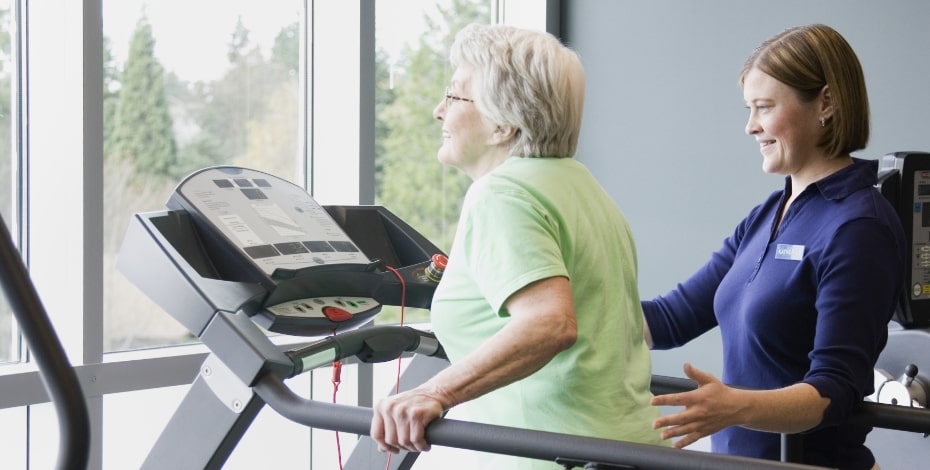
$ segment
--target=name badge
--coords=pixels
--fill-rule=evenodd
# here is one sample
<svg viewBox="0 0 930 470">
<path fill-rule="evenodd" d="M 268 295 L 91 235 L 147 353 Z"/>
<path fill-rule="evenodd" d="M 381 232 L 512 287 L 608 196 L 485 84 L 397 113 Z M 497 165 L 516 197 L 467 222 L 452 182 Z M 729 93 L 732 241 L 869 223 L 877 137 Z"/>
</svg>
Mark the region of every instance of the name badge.
<svg viewBox="0 0 930 470">
<path fill-rule="evenodd" d="M 775 258 L 778 259 L 800 261 L 802 258 L 806 247 L 803 245 L 777 244 Z"/>
</svg>

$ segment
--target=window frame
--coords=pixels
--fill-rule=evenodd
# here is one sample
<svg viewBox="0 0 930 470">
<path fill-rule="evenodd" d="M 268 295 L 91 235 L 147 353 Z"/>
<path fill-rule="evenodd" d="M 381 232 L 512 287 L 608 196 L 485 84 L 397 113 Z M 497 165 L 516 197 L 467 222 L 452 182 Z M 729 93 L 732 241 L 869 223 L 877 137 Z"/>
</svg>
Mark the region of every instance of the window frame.
<svg viewBox="0 0 930 470">
<path fill-rule="evenodd" d="M 19 107 L 13 130 L 14 171 L 20 186 L 15 201 L 18 220 L 7 222 L 17 239 L 36 288 L 84 390 L 91 419 L 91 450 L 88 469 L 103 467 L 103 396 L 110 394 L 189 384 L 207 355 L 206 347 L 196 344 L 135 351 L 104 353 L 103 280 L 103 121 L 103 13 L 101 0 L 44 0 L 40 2 L 13 0 L 11 15 L 16 36 L 14 57 L 21 71 L 14 79 L 14 105 Z M 305 0 L 301 38 L 300 125 L 307 130 L 300 142 L 306 156 L 303 175 L 307 189 L 322 204 L 374 204 L 374 186 L 375 0 L 341 2 Z M 0 410 L 44 404 L 50 401 L 34 362 L 0 364 Z M 493 0 L 495 19 L 525 26 L 536 25 L 557 34 L 560 0 Z M 358 137 L 358 146 L 330 139 L 327 125 L 352 126 Z M 359 374 L 359 405 L 370 406 L 373 389 L 369 364 Z M 357 170 L 357 178 L 329 178 L 327 170 L 337 162 L 344 167 L 348 158 Z M 518 13 L 542 8 L 545 14 L 523 18 Z M 346 102 L 327 101 L 325 96 L 351 96 Z M 313 16 L 327 16 L 327 22 L 313 23 Z M 49 432 L 29 425 L 29 433 Z M 313 41 L 314 36 L 326 34 L 327 41 Z M 356 81 L 346 80 L 346 76 L 363 77 Z M 62 198 L 62 185 L 70 192 Z M 68 241 L 57 235 L 66 232 Z M 357 53 L 348 58 L 346 50 Z"/>
</svg>

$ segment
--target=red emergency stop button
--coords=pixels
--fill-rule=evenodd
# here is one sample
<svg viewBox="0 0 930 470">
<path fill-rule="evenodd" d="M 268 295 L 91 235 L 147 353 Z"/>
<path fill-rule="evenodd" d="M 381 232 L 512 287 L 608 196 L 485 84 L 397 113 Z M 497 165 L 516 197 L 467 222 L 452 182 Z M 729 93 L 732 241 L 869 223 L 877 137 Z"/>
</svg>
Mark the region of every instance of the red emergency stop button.
<svg viewBox="0 0 930 470">
<path fill-rule="evenodd" d="M 331 306 L 325 306 L 322 310 L 323 314 L 331 321 L 340 322 L 348 320 L 352 318 L 352 315 L 348 312 L 340 308 Z"/>
<path fill-rule="evenodd" d="M 431 281 L 438 283 L 441 279 L 447 264 L 447 257 L 442 254 L 434 254 L 431 258 L 431 262 L 424 271 L 424 275 Z"/>
</svg>

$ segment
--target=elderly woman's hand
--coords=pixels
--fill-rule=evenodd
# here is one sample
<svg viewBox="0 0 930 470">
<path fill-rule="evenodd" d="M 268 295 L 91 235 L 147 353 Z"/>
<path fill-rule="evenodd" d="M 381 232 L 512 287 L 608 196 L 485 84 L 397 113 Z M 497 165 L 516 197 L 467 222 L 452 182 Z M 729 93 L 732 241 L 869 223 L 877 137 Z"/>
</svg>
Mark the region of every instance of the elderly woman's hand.
<svg viewBox="0 0 930 470">
<path fill-rule="evenodd" d="M 430 450 L 431 446 L 425 439 L 425 429 L 428 424 L 443 415 L 443 407 L 441 401 L 427 390 L 423 388 L 418 388 L 383 399 L 374 406 L 370 435 L 377 444 L 380 451 L 385 452 L 397 453 L 401 451 L 409 451 L 424 452 Z"/>
</svg>

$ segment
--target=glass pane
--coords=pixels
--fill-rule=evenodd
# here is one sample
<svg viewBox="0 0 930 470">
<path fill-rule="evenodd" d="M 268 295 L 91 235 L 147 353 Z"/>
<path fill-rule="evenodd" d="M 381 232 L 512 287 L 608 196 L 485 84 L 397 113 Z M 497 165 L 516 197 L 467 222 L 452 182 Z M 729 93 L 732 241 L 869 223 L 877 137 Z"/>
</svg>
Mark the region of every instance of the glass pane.
<svg viewBox="0 0 930 470">
<path fill-rule="evenodd" d="M 27 468 L 27 463 L 26 453 L 28 448 L 27 443 L 27 437 L 25 431 L 27 429 L 27 407 L 19 407 L 0 410 L 0 453 L 3 457 L 3 468 L 20 469 Z"/>
<path fill-rule="evenodd" d="M 128 222 L 134 213 L 163 210 L 166 199 L 180 179 L 195 170 L 212 165 L 236 165 L 260 170 L 297 182 L 301 163 L 298 153 L 298 72 L 299 30 L 304 0 L 157 0 L 103 0 L 104 49 L 104 96 L 105 324 L 105 351 L 175 344 L 192 340 L 190 334 L 131 284 L 114 267 Z"/>
<path fill-rule="evenodd" d="M 103 441 L 103 470 L 138 469 L 142 466 L 164 429 L 189 390 L 190 386 L 176 386 L 113 394 L 104 396 Z M 336 462 L 335 457 L 318 467 L 310 467 L 312 448 L 319 448 L 326 453 L 328 447 L 335 454 L 331 432 L 314 430 L 288 420 L 265 405 L 230 454 L 223 468 L 227 470 L 238 469 L 338 468 L 328 464 Z M 287 381 L 288 386 L 299 393 L 306 395 L 312 378 L 317 376 L 327 379 L 331 375 L 323 374 L 306 374 Z M 326 443 L 314 443 L 310 433 L 330 433 Z M 343 450 L 350 453 L 356 439 L 355 435 L 348 435 Z M 221 423 L 216 423 L 217 428 L 206 428 L 223 430 Z M 327 385 L 321 382 L 319 386 Z"/>
<path fill-rule="evenodd" d="M 491 0 L 381 0 L 376 3 L 376 45 L 377 53 L 375 150 L 376 154 L 376 203 L 383 206 L 408 223 L 441 249 L 448 252 L 455 229 L 462 199 L 470 180 L 458 170 L 442 165 L 435 159 L 440 143 L 440 124 L 431 114 L 442 96 L 452 72 L 448 64 L 448 51 L 455 33 L 465 25 L 474 22 L 491 23 Z M 396 323 L 400 320 L 399 309 L 386 306 L 376 320 L 381 323 Z M 403 320 L 408 323 L 427 321 L 428 311 L 408 309 Z"/>
<path fill-rule="evenodd" d="M 19 432 L 25 435 L 28 433 L 24 449 L 28 453 L 26 465 L 18 468 L 28 469 L 35 468 L 55 468 L 59 452 L 60 435 L 57 411 L 53 403 L 49 402 L 35 405 L 30 405 L 22 426 L 19 426 Z M 28 426 L 24 423 L 28 422 Z"/>
<path fill-rule="evenodd" d="M 12 230 L 14 226 L 13 197 L 18 186 L 13 174 L 12 133 L 12 113 L 17 111 L 13 109 L 11 80 L 15 66 L 12 60 L 11 37 L 12 25 L 11 4 L 10 0 L 0 0 L 0 189 L 0 214 L 8 230 Z M 0 290 L 0 362 L 4 362 L 18 360 L 18 342 L 13 323 L 13 316 L 2 290 Z"/>
<path fill-rule="evenodd" d="M 141 468 L 143 462 L 190 386 L 176 386 L 105 395 L 103 399 L 103 469 L 118 469 Z"/>
</svg>

